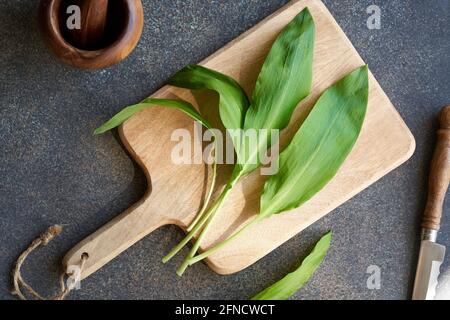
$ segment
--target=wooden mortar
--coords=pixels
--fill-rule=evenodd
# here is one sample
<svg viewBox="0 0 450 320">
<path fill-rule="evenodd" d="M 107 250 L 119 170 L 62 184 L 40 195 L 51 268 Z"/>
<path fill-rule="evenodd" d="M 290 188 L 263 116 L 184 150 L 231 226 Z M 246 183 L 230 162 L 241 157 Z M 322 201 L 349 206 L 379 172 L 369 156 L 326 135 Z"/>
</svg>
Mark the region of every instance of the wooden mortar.
<svg viewBox="0 0 450 320">
<path fill-rule="evenodd" d="M 120 0 L 106 1 L 102 0 L 94 4 L 89 0 L 41 0 L 39 10 L 39 16 L 41 31 L 46 42 L 53 52 L 64 62 L 79 68 L 88 69 L 99 69 L 111 66 L 125 59 L 135 48 L 141 36 L 143 27 L 143 9 L 141 0 Z M 67 9 L 72 5 L 77 5 L 80 9 L 81 29 L 69 29 L 67 22 L 73 12 Z"/>
</svg>

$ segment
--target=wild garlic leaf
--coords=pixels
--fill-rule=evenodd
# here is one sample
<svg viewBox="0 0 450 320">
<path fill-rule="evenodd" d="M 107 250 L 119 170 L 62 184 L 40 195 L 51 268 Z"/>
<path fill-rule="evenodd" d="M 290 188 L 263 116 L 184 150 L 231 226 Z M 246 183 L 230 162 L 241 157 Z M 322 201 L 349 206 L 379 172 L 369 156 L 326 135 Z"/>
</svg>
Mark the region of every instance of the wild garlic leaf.
<svg viewBox="0 0 450 320">
<path fill-rule="evenodd" d="M 261 196 L 260 213 L 226 239 L 188 261 L 190 265 L 199 262 L 237 238 L 253 225 L 270 216 L 298 207 L 309 199 L 326 185 L 336 173 L 352 149 L 359 135 L 365 116 L 368 100 L 368 69 L 366 65 L 357 69 L 339 81 L 324 92 L 288 146 L 279 156 L 279 169 L 277 173 L 269 178 L 266 182 Z"/>
<path fill-rule="evenodd" d="M 300 206 L 324 187 L 335 175 L 352 149 L 360 133 L 365 116 L 368 102 L 368 66 L 362 66 L 351 73 L 326 90 L 316 103 L 312 110 L 286 149 L 279 156 L 279 171 L 266 181 L 261 198 L 260 217 L 265 218 L 273 214 L 277 214 Z"/>
<path fill-rule="evenodd" d="M 324 259 L 330 246 L 332 238 L 332 232 L 330 232 L 321 238 L 312 251 L 304 260 L 298 269 L 284 277 L 284 278 L 264 290 L 252 298 L 252 300 L 286 300 L 290 297 L 306 284 L 320 265 Z"/>
<path fill-rule="evenodd" d="M 258 168 L 261 162 L 260 156 L 266 153 L 272 144 L 271 137 L 273 128 L 280 130 L 286 127 L 297 104 L 310 93 L 312 78 L 312 66 L 315 32 L 314 20 L 306 8 L 288 24 L 276 39 L 264 63 L 258 78 L 253 97 L 254 101 L 245 114 L 242 136 L 236 138 L 232 134 L 238 160 L 231 177 L 226 186 L 232 188 L 240 178 Z M 197 223 L 197 228 L 203 228 L 196 243 L 193 247 L 179 270 L 178 274 L 182 274 L 188 264 L 196 263 L 216 251 L 243 232 L 246 228 L 240 230 L 221 243 L 195 257 L 194 256 L 199 246 L 199 242 L 207 231 L 210 224 L 224 200 L 229 189 L 225 188 L 217 202 L 209 220 L 204 222 L 205 227 Z M 192 234 L 182 241 L 187 241 Z"/>
<path fill-rule="evenodd" d="M 226 129 L 241 129 L 243 125 L 245 115 L 249 105 L 249 101 L 245 92 L 235 80 L 223 74 L 199 65 L 189 65 L 178 72 L 169 80 L 169 84 L 178 87 L 190 89 L 194 90 L 207 89 L 215 91 L 219 94 L 220 98 L 219 105 L 219 113 L 222 121 Z"/>
<path fill-rule="evenodd" d="M 245 118 L 244 129 L 282 129 L 287 126 L 296 107 L 311 92 L 313 59 L 315 36 L 315 26 L 313 18 L 307 7 L 287 25 L 274 42 L 259 74 L 253 95 L 253 103 L 249 108 Z M 258 146 L 243 146 L 240 150 L 252 150 L 241 155 L 242 168 L 243 174 L 248 173 L 259 167 L 260 161 L 258 157 L 261 152 L 265 152 L 271 146 L 270 131 L 267 135 L 259 133 Z M 244 138 L 242 144 L 247 143 Z"/>
<path fill-rule="evenodd" d="M 158 106 L 162 106 L 177 109 L 183 112 L 192 118 L 200 123 L 208 129 L 212 128 L 208 121 L 203 118 L 199 113 L 191 104 L 183 101 L 168 99 L 147 98 L 138 104 L 126 107 L 101 126 L 94 131 L 95 134 L 101 134 L 106 132 L 120 125 L 135 114 L 140 111 L 146 108 L 158 105 Z"/>
</svg>

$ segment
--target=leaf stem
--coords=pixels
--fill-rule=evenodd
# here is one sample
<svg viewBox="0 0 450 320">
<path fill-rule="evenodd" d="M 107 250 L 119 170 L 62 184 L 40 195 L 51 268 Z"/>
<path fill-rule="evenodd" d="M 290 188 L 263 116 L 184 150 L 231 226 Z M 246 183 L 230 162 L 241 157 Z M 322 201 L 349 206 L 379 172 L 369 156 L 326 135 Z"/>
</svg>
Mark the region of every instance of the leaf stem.
<svg viewBox="0 0 450 320">
<path fill-rule="evenodd" d="M 215 208 L 215 204 L 214 206 L 210 208 L 200 220 L 197 224 L 185 237 L 185 238 L 176 245 L 162 260 L 163 263 L 166 263 L 178 253 L 195 235 L 201 228 L 208 219 L 209 217 L 212 213 Z"/>
<path fill-rule="evenodd" d="M 236 238 L 253 225 L 259 222 L 264 218 L 258 215 L 254 217 L 248 222 L 244 226 L 229 237 L 220 243 L 209 249 L 201 254 L 194 257 L 191 257 L 188 262 L 189 266 L 194 264 L 206 258 L 228 244 L 230 242 Z"/>
<path fill-rule="evenodd" d="M 167 262 L 172 258 L 200 231 L 203 226 L 208 220 L 211 215 L 215 212 L 231 188 L 227 185 L 213 205 L 203 216 L 199 221 L 186 236 L 181 242 L 177 245 L 162 259 L 163 263 Z"/>
<path fill-rule="evenodd" d="M 206 221 L 206 224 L 196 240 L 188 254 L 180 266 L 177 270 L 177 275 L 182 276 L 185 271 L 189 265 L 189 260 L 194 257 L 198 250 L 200 246 L 201 242 L 205 236 L 213 222 L 216 213 L 224 201 L 226 197 L 233 187 L 228 184 L 222 193 L 221 196 L 215 204 L 214 207 L 214 211 L 211 213 Z"/>
<path fill-rule="evenodd" d="M 217 175 L 217 163 L 215 158 L 213 165 L 213 169 L 212 180 L 210 188 L 208 193 L 205 199 L 204 204 L 202 208 L 195 218 L 188 227 L 187 230 L 189 232 L 193 229 L 207 211 L 212 196 L 215 188 Z M 216 149 L 214 146 L 214 154 Z"/>
</svg>

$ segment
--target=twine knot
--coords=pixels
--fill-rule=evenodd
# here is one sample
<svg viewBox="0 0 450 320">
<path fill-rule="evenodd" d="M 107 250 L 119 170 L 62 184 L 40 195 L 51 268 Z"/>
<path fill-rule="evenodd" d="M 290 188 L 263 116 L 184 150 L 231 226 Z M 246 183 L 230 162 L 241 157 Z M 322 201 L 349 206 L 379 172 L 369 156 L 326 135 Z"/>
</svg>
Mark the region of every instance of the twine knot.
<svg viewBox="0 0 450 320">
<path fill-rule="evenodd" d="M 47 231 L 40 235 L 39 240 L 40 238 L 41 244 L 41 245 L 45 246 L 57 236 L 61 233 L 62 229 L 62 226 L 60 225 L 53 225 L 47 229 Z"/>
<path fill-rule="evenodd" d="M 45 246 L 62 232 L 62 225 L 53 225 L 31 243 L 29 247 L 20 255 L 16 262 L 13 272 L 13 288 L 11 292 L 12 294 L 18 296 L 21 300 L 26 300 L 27 298 L 21 290 L 21 286 L 34 298 L 40 300 L 63 300 L 74 287 L 73 284 L 66 286 L 65 281 L 67 275 L 65 269 L 60 276 L 60 289 L 58 294 L 51 298 L 46 298 L 38 293 L 28 284 L 22 279 L 21 270 L 22 265 L 31 252 L 38 248 L 40 246 Z M 89 257 L 87 254 L 83 254 L 80 258 L 80 273 Z"/>
</svg>

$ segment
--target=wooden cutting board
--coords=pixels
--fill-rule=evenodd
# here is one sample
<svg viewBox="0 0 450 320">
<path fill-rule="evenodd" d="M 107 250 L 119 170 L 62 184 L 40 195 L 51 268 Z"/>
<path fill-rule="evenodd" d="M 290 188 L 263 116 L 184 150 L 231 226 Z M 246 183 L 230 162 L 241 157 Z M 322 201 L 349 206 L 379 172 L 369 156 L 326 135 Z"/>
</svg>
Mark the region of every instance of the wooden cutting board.
<svg viewBox="0 0 450 320">
<path fill-rule="evenodd" d="M 175 165 L 171 160 L 171 151 L 178 142 L 170 140 L 174 129 L 185 128 L 193 133 L 193 121 L 177 110 L 156 107 L 140 112 L 123 124 L 119 131 L 126 147 L 145 172 L 149 183 L 149 190 L 141 201 L 84 240 L 68 253 L 65 259 L 67 265 L 78 264 L 82 253 L 87 252 L 89 256 L 81 278 L 86 277 L 158 227 L 168 224 L 175 224 L 185 229 L 202 204 L 202 200 L 208 184 L 209 171 L 206 165 Z M 220 274 L 230 274 L 246 268 L 404 162 L 413 154 L 415 143 L 413 136 L 375 79 L 370 74 L 370 90 L 368 111 L 361 135 L 353 151 L 334 179 L 312 199 L 298 209 L 270 218 L 255 226 L 241 237 L 213 255 L 206 261 L 213 270 Z M 272 43 L 283 27 L 307 6 L 313 15 L 317 30 L 314 61 L 314 79 L 312 95 L 300 104 L 293 116 L 290 126 L 283 132 L 282 142 L 293 135 L 321 93 L 328 87 L 364 62 L 324 5 L 319 0 L 304 0 L 291 2 L 205 60 L 200 64 L 224 73 L 235 78 L 250 95 L 261 66 Z M 201 247 L 203 249 L 226 237 L 258 212 L 260 192 L 264 179 L 258 170 L 240 182 L 235 188 L 219 212 L 209 234 Z M 180 98 L 188 100 L 196 106 L 200 104 L 209 116 L 217 110 L 217 97 L 209 93 L 195 93 L 167 86 L 154 93 L 154 97 Z M 219 180 L 223 183 L 230 171 L 227 166 L 220 169 Z M 164 256 L 166 252 L 155 253 Z"/>
</svg>

